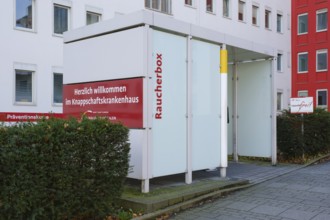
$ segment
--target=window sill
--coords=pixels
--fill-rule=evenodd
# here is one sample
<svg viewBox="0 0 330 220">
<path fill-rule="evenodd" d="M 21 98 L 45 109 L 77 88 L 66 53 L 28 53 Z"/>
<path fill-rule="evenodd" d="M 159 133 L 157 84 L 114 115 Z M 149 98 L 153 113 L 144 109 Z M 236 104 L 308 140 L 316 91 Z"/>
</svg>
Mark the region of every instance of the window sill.
<svg viewBox="0 0 330 220">
<path fill-rule="evenodd" d="M 32 33 L 36 33 L 38 32 L 34 29 L 24 28 L 18 27 L 14 27 L 14 30 L 26 32 Z"/>
<path fill-rule="evenodd" d="M 55 107 L 63 107 L 63 104 L 61 103 L 52 103 L 52 106 Z"/>
<path fill-rule="evenodd" d="M 324 69 L 320 70 L 316 70 L 316 73 L 323 73 L 328 71 L 328 69 Z"/>
<path fill-rule="evenodd" d="M 319 30 L 316 30 L 316 33 L 325 32 L 329 30 L 327 29 L 323 29 Z"/>
<path fill-rule="evenodd" d="M 52 36 L 54 37 L 63 38 L 63 34 L 59 34 L 53 33 Z"/>
<path fill-rule="evenodd" d="M 309 72 L 307 71 L 303 72 L 298 72 L 298 74 L 307 74 Z"/>
<path fill-rule="evenodd" d="M 192 5 L 185 4 L 185 7 L 193 9 L 197 9 L 197 7 Z"/>
<path fill-rule="evenodd" d="M 206 12 L 207 14 L 216 15 L 216 13 L 215 12 L 207 11 Z"/>
<path fill-rule="evenodd" d="M 30 102 L 14 102 L 14 105 L 19 106 L 36 106 L 36 103 Z"/>
<path fill-rule="evenodd" d="M 147 10 L 148 8 L 148 10 L 160 13 L 171 16 L 173 16 L 173 14 L 171 13 L 167 13 L 169 12 L 162 11 L 155 9 L 146 7 Z"/>
</svg>

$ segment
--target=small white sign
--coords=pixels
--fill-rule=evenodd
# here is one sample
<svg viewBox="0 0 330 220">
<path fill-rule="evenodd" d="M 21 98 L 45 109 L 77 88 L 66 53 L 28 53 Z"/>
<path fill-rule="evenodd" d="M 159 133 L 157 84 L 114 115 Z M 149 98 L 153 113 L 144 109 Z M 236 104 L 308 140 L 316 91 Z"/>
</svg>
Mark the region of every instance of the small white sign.
<svg viewBox="0 0 330 220">
<path fill-rule="evenodd" d="M 313 113 L 313 97 L 302 97 L 300 98 L 291 98 L 290 101 L 290 109 L 291 113 Z"/>
</svg>

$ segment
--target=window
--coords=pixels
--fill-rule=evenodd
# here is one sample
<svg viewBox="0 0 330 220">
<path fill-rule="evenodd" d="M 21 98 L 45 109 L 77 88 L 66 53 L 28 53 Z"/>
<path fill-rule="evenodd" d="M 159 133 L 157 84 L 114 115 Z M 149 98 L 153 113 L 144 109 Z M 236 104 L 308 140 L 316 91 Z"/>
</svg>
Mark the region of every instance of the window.
<svg viewBox="0 0 330 220">
<path fill-rule="evenodd" d="M 265 28 L 267 29 L 271 29 L 271 11 L 269 10 L 265 10 Z"/>
<path fill-rule="evenodd" d="M 34 0 L 16 0 L 16 3 L 15 8 L 16 6 L 15 27 L 17 28 L 21 28 L 33 30 L 34 26 Z"/>
<path fill-rule="evenodd" d="M 33 101 L 33 73 L 32 71 L 20 70 L 15 70 L 15 102 L 18 103 L 32 103 Z"/>
<path fill-rule="evenodd" d="M 185 5 L 194 6 L 194 1 L 192 0 L 185 0 Z"/>
<path fill-rule="evenodd" d="M 281 14 L 277 14 L 277 28 L 276 29 L 278 33 L 282 33 L 282 22 L 283 18 L 282 20 L 283 16 Z"/>
<path fill-rule="evenodd" d="M 91 12 L 87 12 L 86 15 L 86 25 L 88 25 L 99 22 L 101 17 L 101 15 L 96 13 Z"/>
<path fill-rule="evenodd" d="M 62 104 L 63 90 L 63 75 L 59 73 L 54 73 L 53 78 L 53 103 L 56 104 Z"/>
<path fill-rule="evenodd" d="M 281 92 L 277 92 L 277 111 L 281 111 L 282 109 L 282 99 L 283 93 Z"/>
<path fill-rule="evenodd" d="M 58 34 L 60 35 L 62 34 L 69 29 L 69 8 L 64 6 L 56 5 L 54 5 L 54 34 Z"/>
<path fill-rule="evenodd" d="M 259 25 L 259 7 L 255 5 L 253 5 L 252 8 L 252 24 L 255 25 Z"/>
<path fill-rule="evenodd" d="M 282 72 L 283 70 L 282 68 L 283 64 L 282 66 L 283 58 L 283 54 L 277 54 L 277 70 L 278 72 Z"/>
<path fill-rule="evenodd" d="M 321 89 L 323 90 L 317 90 L 317 107 L 326 108 L 327 108 L 327 90 L 325 89 Z"/>
<path fill-rule="evenodd" d="M 165 13 L 170 14 L 171 14 L 171 0 L 145 0 L 145 7 L 150 9 Z"/>
<path fill-rule="evenodd" d="M 206 11 L 208 12 L 212 12 L 213 14 L 214 10 L 214 1 L 212 0 L 206 0 Z"/>
<path fill-rule="evenodd" d="M 306 52 L 302 53 L 299 53 L 298 56 L 298 73 L 306 73 L 308 70 L 308 53 Z"/>
<path fill-rule="evenodd" d="M 298 97 L 308 97 L 308 91 L 306 90 L 302 90 L 298 91 Z"/>
<path fill-rule="evenodd" d="M 308 31 L 308 14 L 300 14 L 302 15 L 298 15 L 298 34 L 306 34 Z"/>
<path fill-rule="evenodd" d="M 229 1 L 231 0 L 223 0 L 223 16 L 226 17 L 230 17 L 230 4 L 229 6 L 230 2 Z"/>
<path fill-rule="evenodd" d="M 325 9 L 317 11 L 317 16 L 316 21 L 317 23 L 316 28 L 317 26 L 317 31 L 326 31 L 328 27 L 327 28 L 328 21 L 327 23 L 328 18 L 327 13 L 327 9 Z"/>
<path fill-rule="evenodd" d="M 245 12 L 245 2 L 241 1 L 239 1 L 238 10 L 238 20 L 241 21 L 245 21 L 245 16 L 244 18 L 245 14 L 244 16 Z"/>
<path fill-rule="evenodd" d="M 316 70 L 319 71 L 327 71 L 327 66 L 328 58 L 328 54 L 327 56 L 328 51 L 325 49 L 326 50 L 318 50 L 316 53 L 316 68 L 317 66 Z"/>
</svg>

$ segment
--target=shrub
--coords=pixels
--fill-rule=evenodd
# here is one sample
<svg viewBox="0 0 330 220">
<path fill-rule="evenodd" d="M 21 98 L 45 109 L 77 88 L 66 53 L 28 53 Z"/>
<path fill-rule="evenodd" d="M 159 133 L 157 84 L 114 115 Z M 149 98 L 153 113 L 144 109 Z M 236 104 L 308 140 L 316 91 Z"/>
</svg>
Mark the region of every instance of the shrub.
<svg viewBox="0 0 330 220">
<path fill-rule="evenodd" d="M 279 153 L 287 159 L 298 158 L 303 158 L 306 156 L 313 156 L 330 151 L 330 113 L 322 109 L 315 109 L 313 114 L 304 114 L 303 118 L 300 114 L 292 114 L 286 110 L 282 112 L 282 114 L 277 117 L 277 144 Z M 302 134 L 302 122 L 304 126 L 304 131 Z"/>
<path fill-rule="evenodd" d="M 8 127 L 0 126 L 0 219 L 103 219 L 112 212 L 113 205 L 121 194 L 123 182 L 127 176 L 129 155 L 128 129 L 120 124 L 114 124 L 105 119 L 100 118 L 93 120 L 83 118 L 80 122 L 75 119 L 66 120 L 53 118 L 49 120 L 43 120 L 37 123 L 23 123 Z"/>
</svg>

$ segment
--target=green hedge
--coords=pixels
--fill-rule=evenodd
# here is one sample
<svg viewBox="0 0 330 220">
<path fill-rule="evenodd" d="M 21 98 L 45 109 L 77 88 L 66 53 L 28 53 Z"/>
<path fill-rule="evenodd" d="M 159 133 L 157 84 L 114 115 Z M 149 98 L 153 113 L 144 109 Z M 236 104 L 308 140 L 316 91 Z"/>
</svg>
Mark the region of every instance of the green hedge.
<svg viewBox="0 0 330 220">
<path fill-rule="evenodd" d="M 315 109 L 313 114 L 304 114 L 303 118 L 300 114 L 292 114 L 288 111 L 283 111 L 282 114 L 277 117 L 277 144 L 280 156 L 282 156 L 287 159 L 298 158 L 303 158 L 306 156 L 315 156 L 319 154 L 329 152 L 330 148 L 330 113 L 323 109 Z M 302 136 L 302 119 L 304 126 L 304 133 Z"/>
<path fill-rule="evenodd" d="M 84 118 L 80 121 L 74 120 L 53 119 L 43 120 L 37 123 L 23 123 L 12 126 L 0 126 L 0 219 L 32 219 L 103 219 L 113 211 L 113 205 L 121 194 L 123 182 L 127 176 L 129 165 L 129 158 L 128 129 L 120 124 L 114 124 L 105 119 L 100 119 L 91 120 Z"/>
</svg>

